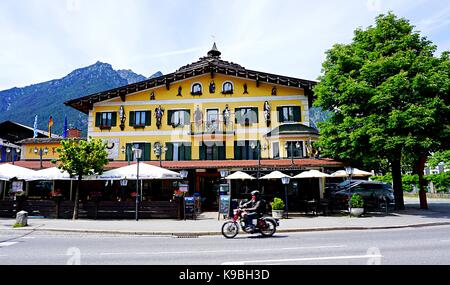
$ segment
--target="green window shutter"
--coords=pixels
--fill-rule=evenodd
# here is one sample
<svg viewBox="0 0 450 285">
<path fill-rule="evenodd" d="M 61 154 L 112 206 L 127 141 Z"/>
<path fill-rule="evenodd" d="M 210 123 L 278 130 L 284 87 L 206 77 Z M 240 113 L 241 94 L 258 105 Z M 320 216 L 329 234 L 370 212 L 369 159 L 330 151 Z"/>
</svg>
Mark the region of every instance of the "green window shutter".
<svg viewBox="0 0 450 285">
<path fill-rule="evenodd" d="M 186 110 L 182 113 L 184 113 L 184 120 L 185 124 L 190 125 L 190 110 Z"/>
<path fill-rule="evenodd" d="M 169 110 L 168 112 L 167 119 L 167 123 L 168 125 L 172 125 L 172 117 L 174 112 L 173 110 Z"/>
<path fill-rule="evenodd" d="M 102 113 L 98 112 L 96 114 L 95 122 L 95 126 L 98 127 L 101 125 L 101 114 Z"/>
<path fill-rule="evenodd" d="M 242 122 L 241 109 L 239 108 L 237 109 L 235 109 L 235 123 L 238 124 L 242 124 Z"/>
<path fill-rule="evenodd" d="M 236 140 L 234 143 L 234 159 L 237 160 L 242 160 L 241 150 L 241 146 L 238 146 L 238 142 Z"/>
<path fill-rule="evenodd" d="M 111 126 L 115 127 L 117 124 L 117 112 L 112 112 L 111 121 Z"/>
<path fill-rule="evenodd" d="M 185 157 L 184 155 L 184 160 L 190 161 L 191 160 L 191 156 L 192 148 L 190 143 L 185 143 L 183 146 L 185 150 L 184 153 Z"/>
<path fill-rule="evenodd" d="M 133 160 L 132 145 L 133 144 L 127 143 L 126 146 L 126 159 L 127 161 L 131 161 Z"/>
<path fill-rule="evenodd" d="M 200 158 L 200 160 L 206 160 L 206 145 L 202 144 L 203 145 L 199 146 Z"/>
<path fill-rule="evenodd" d="M 300 106 L 296 106 L 293 108 L 294 116 L 294 121 L 297 122 L 301 122 L 301 108 Z"/>
<path fill-rule="evenodd" d="M 219 156 L 219 160 L 224 160 L 226 159 L 225 150 L 225 146 L 218 146 Z"/>
<path fill-rule="evenodd" d="M 173 152 L 174 144 L 172 143 L 166 143 L 167 150 L 165 154 L 165 160 L 168 161 L 173 161 Z"/>
<path fill-rule="evenodd" d="M 150 157 L 151 145 L 150 143 L 145 143 L 144 146 L 144 153 L 143 158 L 144 156 L 144 161 L 150 161 Z"/>
<path fill-rule="evenodd" d="M 278 118 L 278 122 L 282 123 L 283 121 L 284 123 L 283 116 L 283 108 L 281 107 L 277 107 Z"/>
<path fill-rule="evenodd" d="M 151 124 L 151 111 L 145 111 L 145 126 L 150 126 Z"/>
<path fill-rule="evenodd" d="M 258 109 L 256 106 L 255 108 L 251 108 L 251 122 L 253 123 L 257 123 L 259 122 Z"/>
<path fill-rule="evenodd" d="M 129 126 L 134 126 L 135 124 L 135 111 L 130 111 L 129 116 Z"/>
</svg>

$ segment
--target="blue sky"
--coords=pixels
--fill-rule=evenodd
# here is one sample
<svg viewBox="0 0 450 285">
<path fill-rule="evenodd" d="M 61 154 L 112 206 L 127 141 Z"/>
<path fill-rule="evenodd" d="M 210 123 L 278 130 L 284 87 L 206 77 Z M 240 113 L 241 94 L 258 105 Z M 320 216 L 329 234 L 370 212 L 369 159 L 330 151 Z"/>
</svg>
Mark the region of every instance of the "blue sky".
<svg viewBox="0 0 450 285">
<path fill-rule="evenodd" d="M 62 77 L 74 69 L 92 64 L 98 60 L 112 64 L 115 69 L 130 69 L 147 77 L 159 70 L 165 73 L 173 72 L 179 67 L 196 60 L 207 53 L 215 40 L 223 59 L 239 63 L 246 68 L 307 79 L 315 79 L 320 75 L 324 52 L 335 43 L 346 43 L 351 41 L 354 29 L 371 25 L 378 14 L 390 11 L 407 18 L 427 37 L 438 46 L 439 52 L 450 49 L 450 0 L 318 0 L 314 1 L 264 0 L 190 0 L 171 0 L 165 1 L 135 0 L 1 0 L 0 8 L 0 90 L 16 86 L 20 87 Z"/>
</svg>

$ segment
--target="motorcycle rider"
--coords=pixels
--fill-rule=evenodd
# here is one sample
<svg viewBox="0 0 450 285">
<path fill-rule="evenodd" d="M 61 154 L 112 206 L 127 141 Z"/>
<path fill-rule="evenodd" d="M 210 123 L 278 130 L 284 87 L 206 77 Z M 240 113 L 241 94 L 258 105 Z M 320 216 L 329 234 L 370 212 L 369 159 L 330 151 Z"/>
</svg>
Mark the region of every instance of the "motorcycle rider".
<svg viewBox="0 0 450 285">
<path fill-rule="evenodd" d="M 247 231 L 251 231 L 255 229 L 255 225 L 253 224 L 253 220 L 262 217 L 266 210 L 266 205 L 265 200 L 262 199 L 261 196 L 260 192 L 257 190 L 255 190 L 251 192 L 252 198 L 249 202 L 246 203 L 241 207 L 247 211 L 247 214 L 245 218 L 246 229 Z"/>
</svg>

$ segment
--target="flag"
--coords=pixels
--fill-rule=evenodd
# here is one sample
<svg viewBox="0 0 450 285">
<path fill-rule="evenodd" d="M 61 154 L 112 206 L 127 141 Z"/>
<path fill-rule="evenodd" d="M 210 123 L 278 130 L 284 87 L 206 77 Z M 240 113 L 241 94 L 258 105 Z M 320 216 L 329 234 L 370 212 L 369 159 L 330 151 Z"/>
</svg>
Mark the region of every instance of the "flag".
<svg viewBox="0 0 450 285">
<path fill-rule="evenodd" d="M 53 123 L 53 119 L 52 116 L 50 116 L 48 124 L 49 136 L 50 139 L 51 137 L 51 129 L 53 125 L 54 121 Z"/>
<path fill-rule="evenodd" d="M 68 134 L 68 129 L 67 116 L 65 116 L 64 126 L 63 133 L 63 138 L 67 138 Z"/>
<path fill-rule="evenodd" d="M 34 127 L 33 132 L 34 132 L 33 134 L 33 138 L 37 138 L 38 134 L 37 129 L 37 120 L 38 116 L 36 114 L 35 116 L 34 122 L 33 129 Z"/>
</svg>

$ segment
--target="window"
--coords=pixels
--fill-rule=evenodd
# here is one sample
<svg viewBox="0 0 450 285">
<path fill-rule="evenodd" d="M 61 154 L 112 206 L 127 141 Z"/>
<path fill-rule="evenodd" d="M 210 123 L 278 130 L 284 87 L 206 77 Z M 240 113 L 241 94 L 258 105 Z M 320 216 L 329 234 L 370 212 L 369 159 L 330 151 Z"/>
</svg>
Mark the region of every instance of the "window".
<svg viewBox="0 0 450 285">
<path fill-rule="evenodd" d="M 287 153 L 287 158 L 291 158 L 293 152 L 293 157 L 297 158 L 301 158 L 304 157 L 303 150 L 303 141 L 289 141 L 287 142 L 286 142 L 285 146 Z"/>
<path fill-rule="evenodd" d="M 252 145 L 252 144 L 256 146 L 260 143 L 259 141 L 235 141 L 234 146 L 235 154 L 234 159 L 237 160 L 257 160 L 260 154 L 258 154 L 258 148 L 256 147 L 253 150 Z"/>
<path fill-rule="evenodd" d="M 256 107 L 246 107 L 244 108 L 236 108 L 235 111 L 235 119 L 237 124 L 246 125 L 250 125 L 254 123 L 258 123 L 258 108 Z"/>
<path fill-rule="evenodd" d="M 279 143 L 280 142 L 274 142 L 272 146 L 273 153 L 273 157 L 274 159 L 276 158 L 280 158 Z"/>
<path fill-rule="evenodd" d="M 233 83 L 228 81 L 226 82 L 224 82 L 222 88 L 222 93 L 225 94 L 233 94 Z"/>
<path fill-rule="evenodd" d="M 97 113 L 96 114 L 96 118 L 95 125 L 96 127 L 105 128 L 110 128 L 116 126 L 117 117 L 117 113 L 115 112 L 99 112 Z"/>
<path fill-rule="evenodd" d="M 191 95 L 202 95 L 202 85 L 199 83 L 194 83 L 191 88 Z"/>
<path fill-rule="evenodd" d="M 278 114 L 278 119 L 280 123 L 287 122 L 301 122 L 301 110 L 300 106 L 282 106 L 284 107 L 279 107 L 277 108 Z"/>
<path fill-rule="evenodd" d="M 191 160 L 191 144 L 186 142 L 176 142 L 172 143 L 166 143 L 167 150 L 166 153 L 165 157 L 167 161 L 186 161 Z"/>
<path fill-rule="evenodd" d="M 150 126 L 151 124 L 151 111 L 130 111 L 130 115 L 129 124 L 130 126 L 139 127 Z"/>
<path fill-rule="evenodd" d="M 219 109 L 208 109 L 206 112 L 207 121 L 206 124 L 206 131 L 214 131 L 218 130 L 219 126 Z"/>
<path fill-rule="evenodd" d="M 127 143 L 126 146 L 126 157 L 127 161 L 137 161 L 137 160 L 134 156 L 133 148 L 137 148 L 142 150 L 142 156 L 140 160 L 141 161 L 150 161 L 150 157 L 151 145 L 150 143 Z"/>
<path fill-rule="evenodd" d="M 200 160 L 224 160 L 226 159 L 225 150 L 225 146 L 224 142 L 203 142 L 203 144 L 199 147 L 200 155 Z"/>
<path fill-rule="evenodd" d="M 190 122 L 190 110 L 169 110 L 168 113 L 168 125 L 172 125 L 174 128 L 177 127 L 182 127 L 189 124 Z"/>
</svg>

